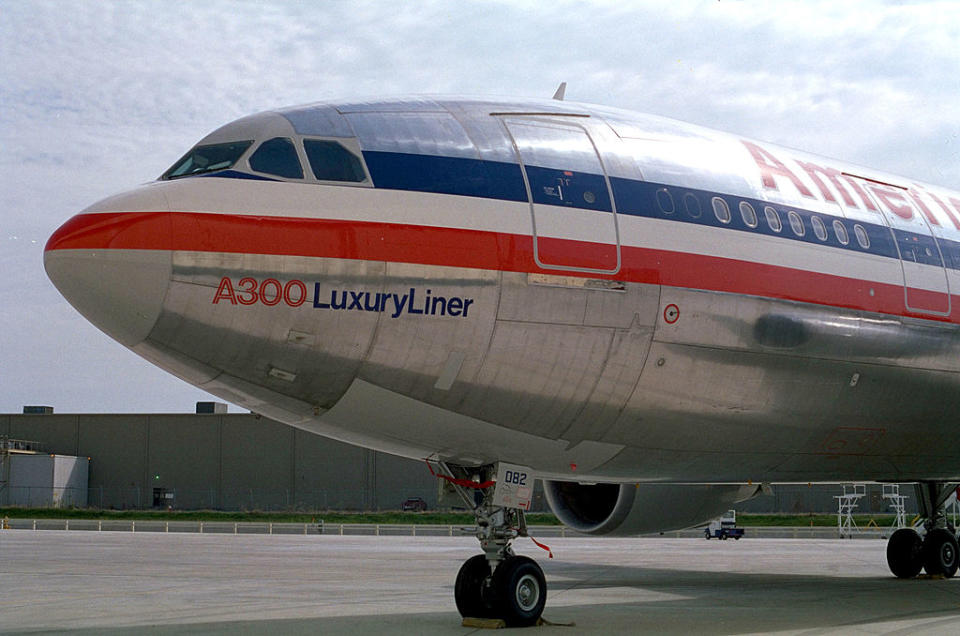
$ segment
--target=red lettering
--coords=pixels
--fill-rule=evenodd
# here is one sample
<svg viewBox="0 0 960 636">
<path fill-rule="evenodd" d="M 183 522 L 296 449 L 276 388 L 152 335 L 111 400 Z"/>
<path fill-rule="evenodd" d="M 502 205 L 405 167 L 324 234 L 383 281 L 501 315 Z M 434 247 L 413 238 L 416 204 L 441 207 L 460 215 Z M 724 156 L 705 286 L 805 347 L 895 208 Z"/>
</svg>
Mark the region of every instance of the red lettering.
<svg viewBox="0 0 960 636">
<path fill-rule="evenodd" d="M 839 178 L 842 174 L 840 171 L 829 167 L 824 167 L 811 163 L 804 162 L 796 160 L 797 164 L 805 171 L 820 191 L 826 201 L 836 202 L 836 199 L 830 190 L 823 182 L 818 175 L 823 175 L 832 183 L 834 187 L 840 194 L 847 206 L 856 208 L 857 206 L 853 198 L 842 184 Z"/>
<path fill-rule="evenodd" d="M 950 219 L 956 229 L 960 229 L 960 221 L 950 208 L 935 194 L 927 191 L 923 191 L 937 203 Z"/>
<path fill-rule="evenodd" d="M 245 277 L 239 280 L 236 290 L 231 279 L 223 276 L 213 299 L 213 304 L 218 304 L 221 300 L 228 301 L 232 304 L 253 305 L 260 302 L 268 306 L 277 305 L 282 299 L 289 307 L 300 307 L 307 299 L 307 289 L 303 281 L 294 279 L 283 285 L 275 278 L 269 278 L 260 283 L 252 277 Z"/>
<path fill-rule="evenodd" d="M 856 178 L 843 172 L 842 175 L 847 182 L 855 191 L 868 210 L 876 212 L 880 212 L 871 198 L 863 189 L 858 182 Z"/>
<path fill-rule="evenodd" d="M 779 190 L 775 177 L 779 176 L 789 179 L 803 196 L 813 198 L 813 195 L 803 182 L 780 161 L 768 151 L 753 143 L 745 140 L 741 140 L 755 161 L 761 173 L 761 179 L 764 187 L 773 190 Z"/>
<path fill-rule="evenodd" d="M 960 200 L 957 199 L 953 197 L 950 197 L 949 200 L 951 204 L 954 208 L 956 211 L 960 212 Z"/>
<path fill-rule="evenodd" d="M 926 219 L 933 225 L 939 226 L 941 225 L 938 219 L 931 212 L 923 200 L 922 200 L 917 191 L 910 189 L 908 191 L 912 199 L 923 213 Z"/>
<path fill-rule="evenodd" d="M 908 220 L 912 219 L 914 215 L 913 210 L 902 191 L 891 189 L 876 185 L 871 185 L 870 188 L 877 196 L 886 207 L 889 210 L 901 218 Z"/>
<path fill-rule="evenodd" d="M 260 299 L 263 304 L 269 306 L 273 306 L 279 303 L 283 296 L 282 286 L 277 279 L 269 278 L 263 281 L 260 285 Z M 267 289 L 268 285 L 274 288 L 274 289 L 272 298 L 268 298 Z"/>
<path fill-rule="evenodd" d="M 238 298 L 239 303 L 243 305 L 254 305 L 258 300 L 258 295 L 256 290 L 257 286 L 257 282 L 254 278 L 246 277 L 240 280 L 238 284 L 242 289 Z M 243 296 L 244 293 L 249 295 L 247 297 Z"/>
<path fill-rule="evenodd" d="M 296 279 L 287 282 L 283 289 L 283 297 L 286 304 L 292 307 L 296 307 L 301 305 L 305 302 L 307 295 L 307 290 L 305 284 L 301 281 Z M 299 290 L 299 294 L 296 300 L 292 299 L 291 291 L 294 287 Z"/>
<path fill-rule="evenodd" d="M 213 299 L 212 304 L 218 304 L 220 300 L 229 300 L 231 304 L 236 305 L 237 303 L 237 299 L 233 288 L 231 279 L 227 277 L 222 277 L 220 283 Z"/>
</svg>

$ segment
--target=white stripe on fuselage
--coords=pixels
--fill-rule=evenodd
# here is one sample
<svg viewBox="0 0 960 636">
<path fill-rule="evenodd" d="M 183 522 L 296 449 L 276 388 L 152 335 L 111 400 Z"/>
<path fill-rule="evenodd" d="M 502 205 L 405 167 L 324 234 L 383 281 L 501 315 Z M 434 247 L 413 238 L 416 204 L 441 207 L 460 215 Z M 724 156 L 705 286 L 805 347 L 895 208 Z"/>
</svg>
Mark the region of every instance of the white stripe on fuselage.
<svg viewBox="0 0 960 636">
<path fill-rule="evenodd" d="M 263 216 L 406 224 L 531 236 L 532 232 L 531 211 L 528 203 L 431 193 L 353 187 L 239 180 L 205 177 L 153 183 L 144 187 L 164 194 L 172 211 L 249 216 Z M 903 285 L 901 266 L 897 259 L 756 233 L 667 220 L 618 214 L 620 244 L 624 246 L 680 252 L 789 268 L 886 284 Z M 608 234 L 611 213 L 569 208 L 557 208 L 570 219 L 560 238 L 596 243 L 599 225 Z M 135 210 L 128 205 L 137 197 L 123 197 L 124 209 L 98 205 L 87 209 L 84 213 L 135 211 L 156 211 L 156 206 Z M 951 289 L 960 289 L 960 272 L 948 271 Z M 942 267 L 921 266 L 930 271 L 930 280 L 942 279 Z"/>
</svg>

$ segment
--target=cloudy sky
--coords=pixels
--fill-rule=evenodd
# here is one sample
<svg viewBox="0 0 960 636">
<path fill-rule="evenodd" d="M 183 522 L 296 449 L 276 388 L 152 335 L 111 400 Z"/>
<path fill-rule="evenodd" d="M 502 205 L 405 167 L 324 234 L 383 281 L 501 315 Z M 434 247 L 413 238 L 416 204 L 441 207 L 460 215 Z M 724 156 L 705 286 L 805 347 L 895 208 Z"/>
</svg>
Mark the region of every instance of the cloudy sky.
<svg viewBox="0 0 960 636">
<path fill-rule="evenodd" d="M 192 410 L 194 402 L 211 397 L 151 366 L 91 326 L 61 298 L 42 272 L 42 247 L 55 227 L 94 200 L 155 178 L 204 134 L 228 121 L 259 110 L 328 98 L 425 93 L 550 97 L 561 79 L 568 82 L 567 99 L 651 112 L 839 158 L 949 187 L 960 186 L 960 2 L 656 2 L 603 1 L 495 2 L 224 2 L 0 2 L 0 412 L 19 412 L 24 404 L 51 404 L 60 412 L 163 412 Z"/>
</svg>

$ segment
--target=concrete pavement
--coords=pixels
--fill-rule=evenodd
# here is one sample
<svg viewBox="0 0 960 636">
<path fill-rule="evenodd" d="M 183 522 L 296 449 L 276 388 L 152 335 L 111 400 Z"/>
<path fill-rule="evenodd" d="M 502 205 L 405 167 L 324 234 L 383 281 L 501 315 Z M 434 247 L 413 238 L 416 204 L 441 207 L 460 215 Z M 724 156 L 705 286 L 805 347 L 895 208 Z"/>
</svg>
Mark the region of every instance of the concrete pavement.
<svg viewBox="0 0 960 636">
<path fill-rule="evenodd" d="M 0 632 L 144 633 L 169 634 L 228 633 L 262 634 L 331 633 L 466 634 L 478 631 L 462 627 L 453 602 L 453 583 L 460 563 L 480 550 L 472 537 L 236 535 L 0 530 Z M 530 633 L 564 634 L 659 633 L 957 633 L 960 629 L 960 580 L 895 580 L 886 569 L 883 541 L 752 539 L 725 542 L 656 537 L 631 539 L 550 538 L 556 559 L 550 560 L 528 540 L 518 540 L 517 551 L 536 558 L 544 568 L 550 589 L 544 618 L 556 623 L 576 622 L 576 627 L 548 626 L 532 628 Z"/>
</svg>

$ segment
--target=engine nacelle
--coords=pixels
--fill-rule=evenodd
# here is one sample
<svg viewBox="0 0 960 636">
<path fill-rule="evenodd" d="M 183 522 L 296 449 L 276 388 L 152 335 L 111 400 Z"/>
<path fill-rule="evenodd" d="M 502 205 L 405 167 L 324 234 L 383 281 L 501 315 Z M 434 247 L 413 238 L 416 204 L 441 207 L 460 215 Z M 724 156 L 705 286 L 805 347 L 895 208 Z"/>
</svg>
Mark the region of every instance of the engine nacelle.
<svg viewBox="0 0 960 636">
<path fill-rule="evenodd" d="M 735 503 L 749 499 L 760 493 L 760 486 L 732 485 L 618 484 L 605 483 L 590 485 L 559 481 L 544 481 L 544 489 L 548 504 L 560 521 L 572 529 L 586 534 L 626 536 L 682 529 L 703 524 L 719 516 Z"/>
</svg>

